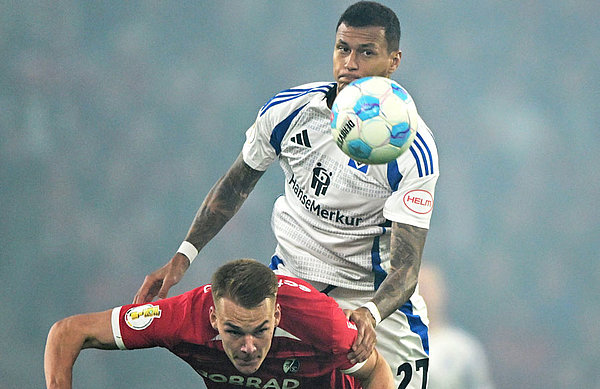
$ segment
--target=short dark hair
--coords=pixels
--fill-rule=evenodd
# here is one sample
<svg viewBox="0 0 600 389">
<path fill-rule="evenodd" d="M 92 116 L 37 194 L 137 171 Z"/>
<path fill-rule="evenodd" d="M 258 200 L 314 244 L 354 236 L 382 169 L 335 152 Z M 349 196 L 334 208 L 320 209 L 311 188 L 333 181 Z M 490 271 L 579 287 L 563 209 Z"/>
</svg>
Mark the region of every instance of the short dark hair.
<svg viewBox="0 0 600 389">
<path fill-rule="evenodd" d="M 386 41 L 388 48 L 388 52 L 399 50 L 399 45 L 401 32 L 398 18 L 394 11 L 384 5 L 371 1 L 361 1 L 349 6 L 341 16 L 336 27 L 336 31 L 342 23 L 349 27 L 360 27 L 379 26 L 384 28 Z"/>
<path fill-rule="evenodd" d="M 221 298 L 226 298 L 230 299 L 237 304 L 248 309 L 254 308 L 259 305 L 267 298 L 276 298 L 278 287 L 278 279 L 271 269 L 255 260 L 251 259 L 239 259 L 227 263 L 219 268 L 213 275 L 211 283 L 211 288 L 214 302 Z"/>
</svg>

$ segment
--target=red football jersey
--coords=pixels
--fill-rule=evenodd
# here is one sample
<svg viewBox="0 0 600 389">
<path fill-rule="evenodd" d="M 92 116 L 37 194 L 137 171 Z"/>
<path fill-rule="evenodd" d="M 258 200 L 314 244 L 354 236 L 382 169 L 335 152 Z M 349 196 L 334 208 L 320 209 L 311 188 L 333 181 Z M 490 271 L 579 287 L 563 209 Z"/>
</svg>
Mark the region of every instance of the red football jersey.
<svg viewBox="0 0 600 389">
<path fill-rule="evenodd" d="M 226 388 L 236 386 L 259 388 L 360 388 L 359 383 L 352 377 L 342 374 L 340 370 L 354 370 L 359 367 L 348 362 L 347 355 L 357 335 L 356 325 L 348 321 L 335 300 L 319 292 L 306 282 L 292 277 L 278 276 L 279 286 L 277 301 L 281 307 L 281 320 L 275 331 L 271 347 L 261 367 L 250 376 L 244 375 L 236 369 L 225 354 L 217 331 L 212 328 L 209 319 L 209 308 L 214 304 L 209 284 L 180 295 L 148 304 L 128 305 L 113 309 L 113 333 L 118 346 L 123 349 L 134 349 L 160 346 L 168 349 L 191 365 L 203 378 L 208 388 Z"/>
</svg>

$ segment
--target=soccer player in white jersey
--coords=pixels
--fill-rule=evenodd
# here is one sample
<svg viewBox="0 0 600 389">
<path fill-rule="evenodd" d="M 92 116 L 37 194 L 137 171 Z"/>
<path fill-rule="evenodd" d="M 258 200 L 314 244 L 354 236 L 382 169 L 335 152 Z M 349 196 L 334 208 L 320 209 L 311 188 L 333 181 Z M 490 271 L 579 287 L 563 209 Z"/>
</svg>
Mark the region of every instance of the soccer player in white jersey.
<svg viewBox="0 0 600 389">
<path fill-rule="evenodd" d="M 272 227 L 278 242 L 271 264 L 276 272 L 305 279 L 335 299 L 344 308 L 353 310 L 349 314 L 359 329 L 359 335 L 349 359 L 358 361 L 365 359 L 373 349 L 377 332 L 377 348 L 391 366 L 399 388 L 426 388 L 429 345 L 425 304 L 418 293 L 417 279 L 433 206 L 435 184 L 439 175 L 437 152 L 433 136 L 424 122 L 419 119 L 417 136 L 409 150 L 392 162 L 382 165 L 362 165 L 348 158 L 335 144 L 329 129 L 330 108 L 337 93 L 353 80 L 367 76 L 390 77 L 400 64 L 401 53 L 399 49 L 400 27 L 398 19 L 392 10 L 375 2 L 359 2 L 349 7 L 340 17 L 336 30 L 333 58 L 334 82 L 311 83 L 286 90 L 276 95 L 261 108 L 254 123 L 247 131 L 243 150 L 228 171 L 213 187 L 204 200 L 179 250 L 166 265 L 147 276 L 134 299 L 135 303 L 147 302 L 156 297 L 165 298 L 170 288 L 179 281 L 197 254 L 236 213 L 267 168 L 278 158 L 285 175 L 285 195 L 276 200 L 272 217 Z"/>
</svg>

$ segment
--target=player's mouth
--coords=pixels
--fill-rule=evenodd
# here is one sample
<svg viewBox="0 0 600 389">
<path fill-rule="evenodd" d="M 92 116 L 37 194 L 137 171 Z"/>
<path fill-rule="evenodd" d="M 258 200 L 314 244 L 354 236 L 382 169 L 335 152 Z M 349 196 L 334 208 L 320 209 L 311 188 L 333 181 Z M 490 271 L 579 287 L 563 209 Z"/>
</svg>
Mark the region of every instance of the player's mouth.
<svg viewBox="0 0 600 389">
<path fill-rule="evenodd" d="M 359 76 L 350 74 L 342 74 L 338 76 L 338 81 L 339 83 L 348 84 L 355 80 L 360 78 Z"/>
<path fill-rule="evenodd" d="M 241 366 L 247 367 L 250 366 L 254 365 L 261 359 L 258 357 L 252 357 L 250 358 L 236 358 L 236 362 Z"/>
<path fill-rule="evenodd" d="M 251 374 L 255 372 L 260 368 L 261 362 L 260 358 L 253 358 L 251 359 L 236 359 L 235 362 L 235 367 L 236 367 L 238 371 L 242 372 L 244 374 Z"/>
</svg>

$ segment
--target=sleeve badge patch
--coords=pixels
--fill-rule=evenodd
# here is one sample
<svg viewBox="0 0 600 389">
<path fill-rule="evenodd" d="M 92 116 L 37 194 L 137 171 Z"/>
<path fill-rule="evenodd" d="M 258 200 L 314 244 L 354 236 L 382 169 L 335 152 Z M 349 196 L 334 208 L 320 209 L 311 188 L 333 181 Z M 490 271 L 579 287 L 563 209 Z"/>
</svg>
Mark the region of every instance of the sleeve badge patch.
<svg viewBox="0 0 600 389">
<path fill-rule="evenodd" d="M 420 214 L 426 214 L 432 211 L 433 207 L 433 196 L 429 192 L 425 190 L 417 189 L 418 190 L 413 190 L 406 193 L 403 198 L 404 205 L 410 210 L 415 213 Z"/>
<path fill-rule="evenodd" d="M 139 306 L 131 308 L 125 313 L 125 317 L 124 319 L 128 327 L 129 327 L 135 330 L 142 330 L 148 327 L 152 322 L 156 318 L 160 318 L 161 314 L 161 310 L 158 305 L 147 304 L 145 305 Z"/>
</svg>

